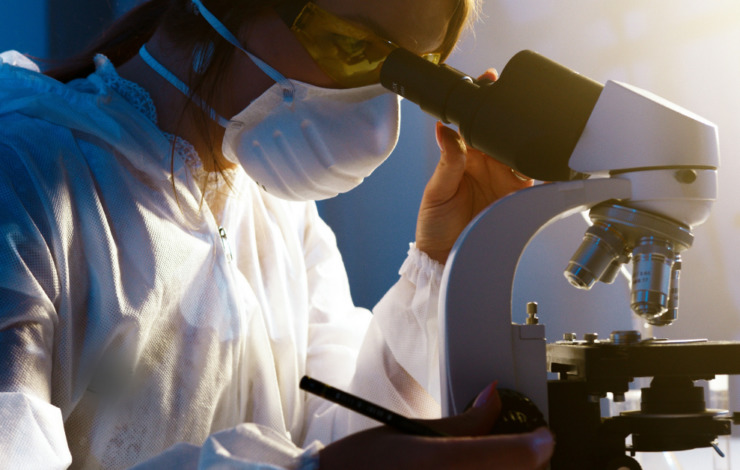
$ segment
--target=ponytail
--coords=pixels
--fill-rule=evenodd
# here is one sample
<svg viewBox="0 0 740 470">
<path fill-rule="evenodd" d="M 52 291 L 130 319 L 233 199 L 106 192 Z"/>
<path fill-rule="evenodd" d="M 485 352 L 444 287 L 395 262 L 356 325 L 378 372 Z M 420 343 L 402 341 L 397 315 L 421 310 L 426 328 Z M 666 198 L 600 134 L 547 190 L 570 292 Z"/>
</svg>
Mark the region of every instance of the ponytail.
<svg viewBox="0 0 740 470">
<path fill-rule="evenodd" d="M 100 36 L 85 50 L 70 58 L 66 59 L 46 72 L 47 75 L 60 81 L 67 82 L 77 78 L 83 78 L 94 72 L 95 68 L 93 60 L 95 55 L 99 53 L 107 56 L 116 67 L 121 65 L 136 55 L 141 46 L 149 40 L 161 22 L 171 4 L 171 0 L 149 0 L 130 11 L 118 20 Z"/>
</svg>

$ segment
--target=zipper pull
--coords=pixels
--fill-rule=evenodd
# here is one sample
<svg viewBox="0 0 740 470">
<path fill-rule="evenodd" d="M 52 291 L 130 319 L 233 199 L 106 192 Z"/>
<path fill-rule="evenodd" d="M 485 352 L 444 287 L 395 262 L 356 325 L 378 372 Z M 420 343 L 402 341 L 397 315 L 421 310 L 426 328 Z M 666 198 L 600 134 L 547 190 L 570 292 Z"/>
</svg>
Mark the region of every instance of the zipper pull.
<svg viewBox="0 0 740 470">
<path fill-rule="evenodd" d="M 227 235 L 225 230 L 222 226 L 218 226 L 218 230 L 221 241 L 225 254 L 227 261 L 231 262 L 233 259 L 233 254 L 228 241 Z"/>
</svg>

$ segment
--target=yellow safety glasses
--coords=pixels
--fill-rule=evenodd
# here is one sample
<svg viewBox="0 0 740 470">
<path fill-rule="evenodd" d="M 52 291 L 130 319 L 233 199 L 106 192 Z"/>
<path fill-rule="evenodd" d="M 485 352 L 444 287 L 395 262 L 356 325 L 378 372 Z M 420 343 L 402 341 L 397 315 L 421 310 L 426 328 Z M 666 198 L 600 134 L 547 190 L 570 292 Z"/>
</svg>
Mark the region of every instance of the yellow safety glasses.
<svg viewBox="0 0 740 470">
<path fill-rule="evenodd" d="M 342 87 L 356 87 L 378 83 L 382 64 L 391 51 L 398 47 L 395 43 L 380 37 L 368 30 L 348 22 L 322 9 L 313 2 L 292 2 L 293 13 L 289 12 L 290 8 L 278 10 L 282 18 L 322 70 Z M 441 53 L 424 53 L 423 58 L 437 64 L 441 57 Z"/>
</svg>

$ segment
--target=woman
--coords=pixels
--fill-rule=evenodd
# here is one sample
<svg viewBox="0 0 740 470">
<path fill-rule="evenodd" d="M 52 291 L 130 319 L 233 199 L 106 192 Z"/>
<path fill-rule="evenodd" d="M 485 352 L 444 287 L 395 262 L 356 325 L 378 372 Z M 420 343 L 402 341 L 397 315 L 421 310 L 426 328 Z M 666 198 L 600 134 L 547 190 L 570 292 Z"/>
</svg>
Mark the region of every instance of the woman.
<svg viewBox="0 0 740 470">
<path fill-rule="evenodd" d="M 77 468 L 173 467 L 304 468 L 536 468 L 544 465 L 553 449 L 548 431 L 518 436 L 433 439 L 399 434 L 365 419 L 298 390 L 298 382 L 305 373 L 415 418 L 439 417 L 436 324 L 436 302 L 443 263 L 458 234 L 477 212 L 502 195 L 530 184 L 491 159 L 467 148 L 453 130 L 437 126 L 441 160 L 422 198 L 416 237 L 397 283 L 371 314 L 352 305 L 345 272 L 331 232 L 318 216 L 313 201 L 351 189 L 388 156 L 398 135 L 398 99 L 377 86 L 377 68 L 391 41 L 431 60 L 445 59 L 473 8 L 472 0 L 318 0 L 314 3 L 270 0 L 150 0 L 121 20 L 101 43 L 49 77 L 7 63 L 0 68 L 0 231 L 0 350 L 6 359 L 0 375 L 0 454 L 9 456 L 10 467 Z M 494 386 L 487 388 L 469 413 L 430 424 L 455 436 L 482 435 L 495 420 L 500 406 Z"/>
</svg>

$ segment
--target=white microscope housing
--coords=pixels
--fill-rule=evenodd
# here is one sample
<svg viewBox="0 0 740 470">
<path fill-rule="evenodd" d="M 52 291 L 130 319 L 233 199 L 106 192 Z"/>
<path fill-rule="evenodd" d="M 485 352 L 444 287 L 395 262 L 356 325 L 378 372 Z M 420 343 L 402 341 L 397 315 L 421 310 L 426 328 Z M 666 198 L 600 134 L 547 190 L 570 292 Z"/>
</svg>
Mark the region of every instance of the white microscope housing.
<svg viewBox="0 0 740 470">
<path fill-rule="evenodd" d="M 650 322 L 669 324 L 677 308 L 677 267 L 680 263 L 680 252 L 692 245 L 692 228 L 706 220 L 717 194 L 718 142 L 716 126 L 704 119 L 650 93 L 622 83 L 607 81 L 570 158 L 570 168 L 587 175 L 589 179 L 536 185 L 503 198 L 479 214 L 459 238 L 449 258 L 443 275 L 441 299 L 441 366 L 443 411 L 446 416 L 462 412 L 467 402 L 492 381 L 498 380 L 500 386 L 524 392 L 547 415 L 547 385 L 544 325 L 520 325 L 512 323 L 512 288 L 519 258 L 532 237 L 551 222 L 580 211 L 590 210 L 597 231 L 589 229 L 581 248 L 569 264 L 565 275 L 576 287 L 589 288 L 599 279 L 609 283 L 620 264 L 634 260 L 632 308 Z"/>
<path fill-rule="evenodd" d="M 501 388 L 523 393 L 539 408 L 559 441 L 551 463 L 552 470 L 641 468 L 627 453 L 709 447 L 716 436 L 729 434 L 732 420 L 705 408 L 702 388 L 694 386 L 694 380 L 711 379 L 716 374 L 740 374 L 740 343 L 724 342 L 643 340 L 634 332 L 614 332 L 609 340 L 546 342 L 544 326 L 531 314 L 524 325 L 512 323 L 512 295 L 518 263 L 530 240 L 548 224 L 578 212 L 588 211 L 592 224 L 563 274 L 576 288 L 589 289 L 598 281 L 611 283 L 624 264 L 632 263 L 631 310 L 652 325 L 670 325 L 677 317 L 681 253 L 693 244 L 693 228 L 706 220 L 717 195 L 718 144 L 717 129 L 712 123 L 655 95 L 626 84 L 610 81 L 603 85 L 530 51 L 522 51 L 510 59 L 497 81 L 476 80 L 444 64 L 434 65 L 399 47 L 386 58 L 380 73 L 381 84 L 444 122 L 456 124 L 466 143 L 521 173 L 546 182 L 504 197 L 481 212 L 464 230 L 451 251 L 444 270 L 440 298 L 440 368 L 443 415 L 460 414 L 478 393 L 495 380 Z M 623 398 L 634 377 L 653 377 L 650 387 L 642 390 L 641 410 L 606 419 L 600 416 L 599 399 L 609 393 Z M 548 381 L 548 368 L 559 377 Z M 624 443 L 632 435 L 631 448 Z"/>
</svg>

